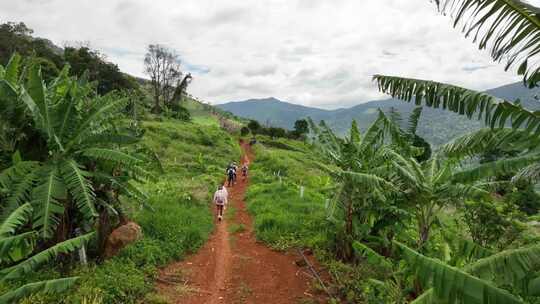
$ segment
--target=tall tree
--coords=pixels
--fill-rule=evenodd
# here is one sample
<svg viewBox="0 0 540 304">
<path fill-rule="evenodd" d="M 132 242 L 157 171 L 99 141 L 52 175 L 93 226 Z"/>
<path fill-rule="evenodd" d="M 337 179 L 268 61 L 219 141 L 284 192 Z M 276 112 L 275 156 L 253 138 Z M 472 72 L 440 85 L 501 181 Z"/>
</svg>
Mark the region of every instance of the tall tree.
<svg viewBox="0 0 540 304">
<path fill-rule="evenodd" d="M 173 50 L 158 44 L 149 44 L 144 60 L 145 72 L 151 79 L 154 102 L 152 110 L 153 113 L 161 113 L 162 109 L 162 103 L 165 105 L 170 102 L 176 87 L 180 86 L 183 81 L 182 72 L 181 72 L 179 55 Z M 191 78 L 191 75 L 185 77 L 184 88 L 187 87 L 188 82 Z"/>
<path fill-rule="evenodd" d="M 296 138 L 300 138 L 307 134 L 309 131 L 309 125 L 307 120 L 305 119 L 298 119 L 300 120 L 296 120 L 294 125 L 294 129 L 293 133 Z"/>
</svg>

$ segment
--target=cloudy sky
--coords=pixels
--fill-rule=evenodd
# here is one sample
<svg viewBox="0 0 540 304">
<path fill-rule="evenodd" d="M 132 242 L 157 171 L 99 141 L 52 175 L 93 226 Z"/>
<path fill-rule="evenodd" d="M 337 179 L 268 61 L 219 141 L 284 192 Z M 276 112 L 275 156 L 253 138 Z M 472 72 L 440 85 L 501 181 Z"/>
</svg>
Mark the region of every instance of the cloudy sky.
<svg viewBox="0 0 540 304">
<path fill-rule="evenodd" d="M 383 98 L 370 79 L 373 74 L 388 74 L 438 80 L 478 89 L 486 89 L 520 80 L 512 73 L 504 73 L 502 64 L 493 64 L 486 51 L 480 51 L 451 26 L 450 18 L 438 15 L 434 4 L 427 0 L 226 0 L 29 0 L 0 0 L 0 21 L 23 21 L 34 30 L 36 35 L 48 38 L 59 45 L 71 44 L 75 41 L 84 41 L 100 51 L 127 73 L 143 77 L 143 60 L 146 46 L 151 43 L 159 43 L 175 49 L 181 55 L 184 68 L 194 74 L 194 80 L 189 89 L 190 93 L 212 103 L 272 96 L 295 103 L 325 108 L 345 107 L 375 99 Z M 529 1 L 540 5 L 540 0 Z"/>
</svg>

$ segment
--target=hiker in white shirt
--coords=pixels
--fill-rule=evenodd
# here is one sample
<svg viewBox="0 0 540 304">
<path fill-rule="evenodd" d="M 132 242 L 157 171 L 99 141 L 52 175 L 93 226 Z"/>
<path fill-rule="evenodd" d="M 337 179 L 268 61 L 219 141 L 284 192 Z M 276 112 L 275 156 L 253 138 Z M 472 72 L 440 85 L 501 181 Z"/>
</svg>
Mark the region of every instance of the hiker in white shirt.
<svg viewBox="0 0 540 304">
<path fill-rule="evenodd" d="M 220 185 L 214 195 L 213 201 L 216 206 L 217 216 L 219 221 L 221 221 L 223 217 L 223 212 L 224 208 L 227 203 L 227 199 L 228 193 L 224 186 Z"/>
</svg>

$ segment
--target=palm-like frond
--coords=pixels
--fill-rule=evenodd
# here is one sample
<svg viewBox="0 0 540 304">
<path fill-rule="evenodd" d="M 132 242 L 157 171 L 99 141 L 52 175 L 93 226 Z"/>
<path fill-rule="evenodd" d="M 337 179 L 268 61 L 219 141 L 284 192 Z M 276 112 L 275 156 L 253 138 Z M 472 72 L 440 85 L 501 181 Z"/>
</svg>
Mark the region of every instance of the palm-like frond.
<svg viewBox="0 0 540 304">
<path fill-rule="evenodd" d="M 434 298 L 433 295 L 433 289 L 431 288 L 427 290 L 410 303 L 411 304 L 435 304 L 437 303 Z"/>
<path fill-rule="evenodd" d="M 412 112 L 408 120 L 408 125 L 407 132 L 410 134 L 416 134 L 417 128 L 419 123 L 423 108 L 421 107 L 416 107 Z"/>
<path fill-rule="evenodd" d="M 450 142 L 440 147 L 439 152 L 446 156 L 459 158 L 469 156 L 473 156 L 485 153 L 487 151 L 511 151 L 516 150 L 523 151 L 536 148 L 540 144 L 535 135 L 523 130 L 519 130 L 507 128 L 494 129 L 484 128 L 455 138 Z"/>
<path fill-rule="evenodd" d="M 21 57 L 18 53 L 14 53 L 10 59 L 5 69 L 4 75 L 4 79 L 12 85 L 16 85 L 18 84 L 21 67 Z"/>
<path fill-rule="evenodd" d="M 8 217 L 3 220 L 0 224 L 0 238 L 8 236 L 14 234 L 19 227 L 25 224 L 30 220 L 33 209 L 31 204 L 26 203 L 10 213 Z"/>
<path fill-rule="evenodd" d="M 0 304 L 6 304 L 15 303 L 23 298 L 35 293 L 41 292 L 47 294 L 57 294 L 65 291 L 74 285 L 78 279 L 78 277 L 68 277 L 70 278 L 65 278 L 50 280 L 43 281 L 31 283 L 24 285 L 16 289 L 0 295 Z"/>
<path fill-rule="evenodd" d="M 536 245 L 528 247 L 508 250 L 500 252 L 479 260 L 467 267 L 465 271 L 484 279 L 491 280 L 496 279 L 497 281 L 514 284 L 522 280 L 540 267 L 540 245 Z"/>
<path fill-rule="evenodd" d="M 58 174 L 57 168 L 53 167 L 43 168 L 41 173 L 40 182 L 33 190 L 32 195 L 32 204 L 34 207 L 34 219 L 33 226 L 41 231 L 42 237 L 47 238 L 52 236 L 59 221 L 59 217 L 64 213 L 64 206 L 57 200 L 60 198 L 65 198 L 65 188 Z"/>
<path fill-rule="evenodd" d="M 489 282 L 469 274 L 459 269 L 447 265 L 435 259 L 427 257 L 417 252 L 398 242 L 394 242 L 402 251 L 404 256 L 417 271 L 418 276 L 423 280 L 426 286 L 432 285 L 433 295 L 434 299 L 447 303 L 509 304 L 514 303 L 524 303 L 516 297 L 504 290 L 496 287 Z M 422 303 L 430 303 L 428 302 L 419 302 Z"/>
<path fill-rule="evenodd" d="M 496 61 L 507 60 L 506 69 L 514 65 L 519 65 L 518 73 L 524 75 L 524 79 L 528 81 L 530 86 L 534 86 L 540 79 L 539 71 L 540 67 L 540 59 L 537 55 L 540 51 L 540 21 L 538 17 L 540 9 L 523 1 L 515 0 L 435 0 L 442 13 L 448 13 L 454 20 L 454 26 L 461 26 L 466 36 L 473 35 L 474 41 L 478 43 L 480 49 L 490 47 L 492 58 Z"/>
<path fill-rule="evenodd" d="M 383 189 L 392 190 L 396 191 L 397 190 L 394 185 L 383 178 L 372 174 L 364 173 L 349 171 L 341 171 L 337 174 L 344 176 L 351 179 L 355 183 L 365 189 L 375 190 L 376 189 Z"/>
<path fill-rule="evenodd" d="M 490 199 L 490 192 L 483 188 L 477 185 L 473 184 L 465 184 L 457 183 L 455 184 L 447 184 L 439 188 L 436 193 L 442 198 L 465 198 L 481 200 L 482 199 Z"/>
<path fill-rule="evenodd" d="M 81 247 L 94 237 L 95 233 L 93 232 L 61 242 L 45 250 L 44 250 L 16 265 L 0 270 L 1 282 L 8 280 L 16 279 L 21 277 L 33 270 L 38 266 L 48 262 L 59 255 L 69 253 Z"/>
<path fill-rule="evenodd" d="M 353 241 L 353 247 L 356 253 L 363 257 L 372 265 L 378 265 L 383 267 L 386 269 L 391 270 L 392 268 L 392 264 L 384 257 L 380 255 L 379 254 L 369 247 L 359 242 L 355 241 L 354 243 Z"/>
<path fill-rule="evenodd" d="M 484 258 L 490 256 L 494 254 L 494 252 L 481 246 L 477 244 L 472 241 L 465 239 L 460 239 L 458 249 L 456 253 L 457 256 L 466 258 L 467 259 L 471 259 Z"/>
<path fill-rule="evenodd" d="M 498 174 L 512 174 L 521 169 L 540 160 L 540 154 L 530 154 L 522 156 L 494 161 L 482 164 L 473 168 L 464 170 L 456 173 L 452 176 L 454 181 L 465 182 L 476 181 L 480 179 L 496 176 Z"/>
<path fill-rule="evenodd" d="M 429 107 L 446 109 L 470 118 L 477 113 L 479 119 L 483 118 L 486 124 L 492 127 L 504 127 L 509 121 L 513 128 L 525 127 L 529 132 L 540 133 L 540 114 L 530 111 L 517 104 L 483 93 L 447 84 L 432 81 L 379 75 L 375 75 L 374 78 L 378 83 L 379 91 L 389 94 L 393 97 L 409 102 L 414 100 L 415 104 L 420 105 L 424 104 Z"/>
<path fill-rule="evenodd" d="M 15 179 L 9 189 L 8 196 L 6 200 L 6 204 L 2 211 L 3 217 L 10 213 L 25 202 L 30 200 L 30 198 L 33 187 L 38 179 L 38 172 L 40 168 L 37 165 L 37 163 L 31 162 L 26 170 L 19 172 L 21 173 L 16 180 Z M 21 164 L 17 164 L 15 166 L 17 167 Z"/>
<path fill-rule="evenodd" d="M 71 159 L 67 161 L 62 169 L 63 179 L 71 195 L 72 195 L 79 210 L 85 218 L 89 220 L 97 216 L 94 206 L 94 201 L 95 197 L 92 185 L 87 178 L 90 174 L 83 169 L 77 162 Z"/>
<path fill-rule="evenodd" d="M 9 264 L 19 261 L 29 255 L 35 248 L 35 244 L 37 237 L 37 233 L 34 231 L 29 231 L 27 232 L 21 233 L 13 236 L 3 237 L 0 238 L 0 263 L 4 263 Z"/>
<path fill-rule="evenodd" d="M 516 173 L 512 179 L 512 181 L 527 180 L 531 182 L 537 182 L 540 178 L 540 163 L 537 162 L 527 166 L 523 168 Z"/>
<path fill-rule="evenodd" d="M 22 161 L 16 163 L 12 166 L 0 172 L 0 186 L 7 188 L 11 188 L 21 180 L 25 175 L 34 170 L 38 166 L 38 162 L 26 161 Z"/>
<path fill-rule="evenodd" d="M 79 125 L 72 135 L 72 137 L 66 145 L 66 149 L 69 149 L 77 145 L 85 138 L 93 135 L 94 128 L 98 127 L 103 128 L 102 123 L 115 115 L 126 106 L 129 101 L 127 98 L 114 100 L 110 100 L 110 98 L 103 97 L 102 101 L 97 101 L 87 115 L 82 120 L 78 122 Z"/>
<path fill-rule="evenodd" d="M 53 140 L 54 133 L 53 132 L 53 120 L 50 106 L 47 102 L 45 85 L 44 84 L 41 73 L 41 69 L 39 65 L 32 65 L 29 70 L 28 80 L 28 84 L 26 85 L 26 89 L 30 98 L 36 104 L 40 114 L 40 118 L 42 119 L 40 126 L 42 130 L 41 131 L 45 133 L 49 140 Z"/>
</svg>

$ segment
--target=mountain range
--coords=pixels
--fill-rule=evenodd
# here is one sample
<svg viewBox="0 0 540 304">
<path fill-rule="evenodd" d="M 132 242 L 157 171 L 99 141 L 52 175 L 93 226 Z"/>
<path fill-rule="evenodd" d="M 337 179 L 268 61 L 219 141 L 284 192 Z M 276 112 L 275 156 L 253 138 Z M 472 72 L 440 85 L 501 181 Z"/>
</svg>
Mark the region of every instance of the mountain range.
<svg viewBox="0 0 540 304">
<path fill-rule="evenodd" d="M 389 99 L 365 102 L 352 107 L 329 110 L 299 105 L 283 101 L 272 97 L 263 99 L 252 99 L 225 103 L 216 106 L 238 116 L 256 120 L 265 125 L 280 127 L 291 129 L 295 121 L 302 118 L 310 117 L 315 121 L 323 120 L 340 135 L 346 134 L 354 118 L 357 122 L 361 130 L 365 130 L 377 117 L 377 108 L 387 113 L 392 108 L 400 113 L 405 123 L 415 105 L 395 99 Z M 482 121 L 467 118 L 448 111 L 424 107 L 417 133 L 435 146 L 445 143 L 455 137 L 483 127 Z M 519 82 L 487 90 L 486 93 L 511 101 L 519 100 L 524 107 L 533 110 L 540 110 L 540 103 L 536 97 L 540 92 L 540 88 L 529 89 Z"/>
</svg>

